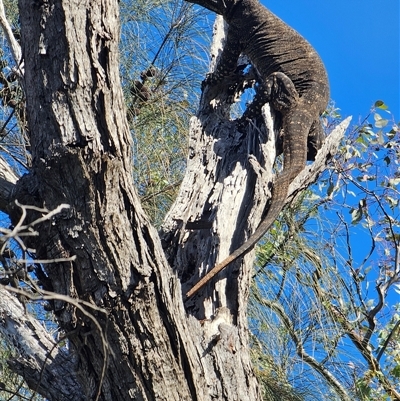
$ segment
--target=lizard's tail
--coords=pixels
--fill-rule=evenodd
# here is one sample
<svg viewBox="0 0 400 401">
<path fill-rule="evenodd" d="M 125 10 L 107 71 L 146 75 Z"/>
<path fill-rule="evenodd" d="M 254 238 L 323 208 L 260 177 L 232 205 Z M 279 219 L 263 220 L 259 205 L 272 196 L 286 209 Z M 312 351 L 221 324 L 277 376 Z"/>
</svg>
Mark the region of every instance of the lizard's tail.
<svg viewBox="0 0 400 401">
<path fill-rule="evenodd" d="M 283 171 L 275 182 L 279 182 L 279 185 L 274 186 L 271 204 L 266 217 L 260 224 L 252 235 L 248 239 L 247 241 L 221 262 L 217 264 L 187 292 L 186 297 L 189 298 L 229 264 L 238 258 L 244 255 L 252 249 L 268 230 L 276 219 L 281 211 L 286 199 L 290 182 L 291 182 L 291 174 L 287 171 Z"/>
</svg>

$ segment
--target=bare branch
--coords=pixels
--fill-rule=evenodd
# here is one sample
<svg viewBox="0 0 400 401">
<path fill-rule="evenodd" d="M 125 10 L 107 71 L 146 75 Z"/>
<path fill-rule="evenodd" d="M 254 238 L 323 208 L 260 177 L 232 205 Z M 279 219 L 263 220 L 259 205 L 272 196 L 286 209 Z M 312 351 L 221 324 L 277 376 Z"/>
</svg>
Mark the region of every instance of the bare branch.
<svg viewBox="0 0 400 401">
<path fill-rule="evenodd" d="M 10 293 L 6 287 L 0 285 L 0 333 L 4 339 L 8 339 L 13 345 L 16 352 L 15 357 L 8 362 L 12 370 L 24 377 L 31 388 L 37 388 L 39 392 L 47 398 L 63 401 L 70 400 L 73 393 L 73 399 L 83 400 L 82 389 L 74 374 L 77 368 L 78 360 L 65 349 L 59 347 L 52 337 L 46 330 L 40 322 L 26 312 L 24 308 L 17 298 Z"/>
<path fill-rule="evenodd" d="M 379 361 L 386 349 L 391 339 L 396 332 L 400 326 L 400 320 L 398 320 L 388 336 L 387 337 L 382 347 L 379 352 L 378 356 L 377 357 L 377 361 Z"/>
<path fill-rule="evenodd" d="M 21 67 L 22 59 L 22 55 L 21 48 L 19 44 L 15 38 L 10 25 L 6 17 L 3 1 L 0 0 L 0 25 L 3 30 L 6 37 L 12 53 L 16 66 L 16 70 L 19 76 L 23 76 L 23 67 Z"/>
<path fill-rule="evenodd" d="M 353 329 L 350 323 L 344 314 L 339 310 L 341 309 L 331 306 L 333 307 L 329 308 L 332 314 L 337 317 L 337 320 L 342 326 L 348 336 L 353 343 L 360 352 L 368 364 L 370 370 L 374 375 L 384 389 L 393 399 L 400 400 L 400 394 L 389 381 L 383 373 L 380 367 L 379 360 L 373 356 L 373 352 L 371 346 L 367 343 L 365 343 L 365 336 L 364 338 Z"/>
<path fill-rule="evenodd" d="M 7 162 L 2 158 L 0 156 L 0 210 L 5 211 L 11 200 L 11 196 L 15 187 L 16 182 L 18 181 L 18 177 Z"/>
<path fill-rule="evenodd" d="M 22 214 L 19 221 L 12 230 L 8 229 L 0 228 L 0 232 L 4 234 L 4 239 L 11 238 L 15 238 L 18 236 L 28 236 L 35 235 L 30 229 L 36 225 L 45 221 L 50 220 L 54 216 L 60 213 L 64 209 L 69 209 L 70 205 L 66 204 L 62 204 L 53 210 L 49 211 L 48 209 L 44 208 L 39 208 L 34 206 L 24 205 L 20 204 L 16 199 L 15 204 L 21 208 Z M 28 224 L 24 225 L 23 224 L 27 214 L 27 210 L 34 210 L 41 213 L 45 214 L 41 217 Z M 24 230 L 28 230 L 25 233 Z"/>
</svg>

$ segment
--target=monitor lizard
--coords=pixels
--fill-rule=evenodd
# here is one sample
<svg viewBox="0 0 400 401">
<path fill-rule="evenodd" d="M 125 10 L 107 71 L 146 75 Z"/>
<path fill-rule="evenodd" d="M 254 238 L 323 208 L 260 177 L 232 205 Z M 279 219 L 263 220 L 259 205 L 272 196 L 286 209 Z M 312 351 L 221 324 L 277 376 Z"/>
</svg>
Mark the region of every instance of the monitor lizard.
<svg viewBox="0 0 400 401">
<path fill-rule="evenodd" d="M 202 6 L 221 15 L 228 24 L 226 42 L 215 71 L 207 76 L 205 83 L 211 85 L 218 85 L 235 70 L 240 53 L 246 55 L 259 75 L 260 83 L 253 101 L 238 121 L 240 127 L 260 112 L 262 105 L 268 102 L 272 108 L 282 115 L 283 141 L 283 170 L 278 174 L 273 187 L 271 202 L 267 214 L 255 231 L 246 242 L 220 263 L 216 264 L 185 296 L 190 297 L 230 263 L 251 250 L 267 231 L 278 216 L 284 205 L 290 184 L 306 165 L 307 155 L 307 139 L 319 149 L 324 135 L 319 117 L 326 109 L 329 98 L 329 85 L 326 70 L 319 56 L 312 46 L 298 33 L 256 0 L 186 0 Z"/>
</svg>

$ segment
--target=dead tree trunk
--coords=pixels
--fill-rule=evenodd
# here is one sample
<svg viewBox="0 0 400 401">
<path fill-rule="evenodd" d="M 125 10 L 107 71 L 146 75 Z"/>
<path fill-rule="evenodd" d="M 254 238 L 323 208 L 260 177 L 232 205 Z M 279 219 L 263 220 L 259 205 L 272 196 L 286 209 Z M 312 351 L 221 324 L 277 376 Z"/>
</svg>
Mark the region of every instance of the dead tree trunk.
<svg viewBox="0 0 400 401">
<path fill-rule="evenodd" d="M 40 235 L 29 237 L 25 244 L 35 251 L 35 258 L 55 261 L 36 266 L 36 273 L 42 276 L 43 290 L 31 298 L 50 300 L 63 337 L 68 341 L 68 348 L 64 348 L 42 329 L 33 316 L 26 315 L 17 297 L 0 297 L 0 331 L 16 343 L 17 357 L 10 361 L 10 366 L 24 377 L 29 385 L 50 400 L 261 400 L 261 393 L 251 367 L 247 335 L 246 307 L 250 284 L 253 253 L 231 266 L 193 300 L 184 303 L 183 291 L 193 284 L 202 270 L 212 267 L 217 259 L 225 256 L 245 239 L 257 226 L 268 198 L 274 152 L 267 139 L 267 131 L 255 129 L 246 136 L 236 131 L 228 120 L 229 106 L 223 98 L 217 111 L 203 110 L 192 120 L 188 168 L 179 197 L 166 219 L 161 235 L 168 263 L 158 235 L 142 211 L 132 181 L 131 140 L 125 117 L 125 109 L 119 77 L 118 39 L 119 35 L 118 1 L 114 0 L 79 2 L 64 1 L 40 2 L 20 0 L 21 43 L 25 69 L 24 85 L 32 155 L 32 168 L 15 184 L 10 182 L 1 197 L 7 197 L 8 212 L 15 225 L 21 219 L 21 210 L 13 201 L 50 210 L 67 203 L 71 207 L 33 227 Z M 297 183 L 297 189 L 312 181 L 324 167 L 323 151 L 320 163 Z M 34 221 L 44 213 L 29 209 L 24 224 Z M 3 295 L 8 291 L 2 286 L 0 290 Z"/>
</svg>

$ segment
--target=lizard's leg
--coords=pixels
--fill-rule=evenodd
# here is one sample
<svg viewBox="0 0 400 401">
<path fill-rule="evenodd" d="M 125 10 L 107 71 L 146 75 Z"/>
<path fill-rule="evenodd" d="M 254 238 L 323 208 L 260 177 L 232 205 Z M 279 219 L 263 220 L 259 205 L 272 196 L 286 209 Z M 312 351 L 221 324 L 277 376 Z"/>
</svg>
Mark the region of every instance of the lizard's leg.
<svg viewBox="0 0 400 401">
<path fill-rule="evenodd" d="M 307 161 L 314 161 L 318 151 L 322 146 L 323 142 L 325 139 L 325 135 L 321 123 L 318 119 L 313 122 L 310 129 L 307 140 Z M 283 136 L 284 134 L 282 129 L 276 141 L 277 151 L 277 155 L 283 154 Z M 276 118 L 282 119 L 282 117 L 278 114 L 276 114 Z M 278 120 L 278 126 L 281 126 L 282 122 Z"/>
<path fill-rule="evenodd" d="M 208 85 L 209 89 L 207 95 L 210 100 L 214 99 L 218 94 L 221 89 L 221 84 L 222 84 L 228 87 L 236 82 L 230 82 L 229 78 L 235 81 L 237 77 L 235 72 L 241 51 L 240 40 L 234 32 L 228 28 L 226 43 L 225 44 L 214 72 L 207 75 L 206 79 L 202 82 L 202 90 Z"/>
<path fill-rule="evenodd" d="M 252 103 L 248 106 L 243 115 L 239 120 L 239 124 L 244 124 L 247 120 L 252 119 L 260 114 L 262 106 L 266 103 L 269 102 L 273 109 L 284 112 L 296 106 L 299 96 L 294 84 L 290 78 L 282 72 L 276 72 L 269 75 L 263 83 L 259 87 Z"/>
<path fill-rule="evenodd" d="M 307 148 L 307 160 L 314 161 L 317 153 L 319 149 L 320 149 L 325 138 L 324 132 L 322 126 L 321 121 L 315 120 L 311 126 L 310 131 L 308 135 Z"/>
<path fill-rule="evenodd" d="M 283 153 L 284 157 L 283 172 L 289 174 L 289 181 L 292 181 L 303 169 L 306 165 L 308 150 L 308 137 L 315 120 L 315 114 L 311 108 L 311 111 L 309 102 L 304 100 L 304 98 L 300 98 L 297 105 L 287 111 L 283 116 L 282 125 L 284 133 L 283 136 Z"/>
</svg>

